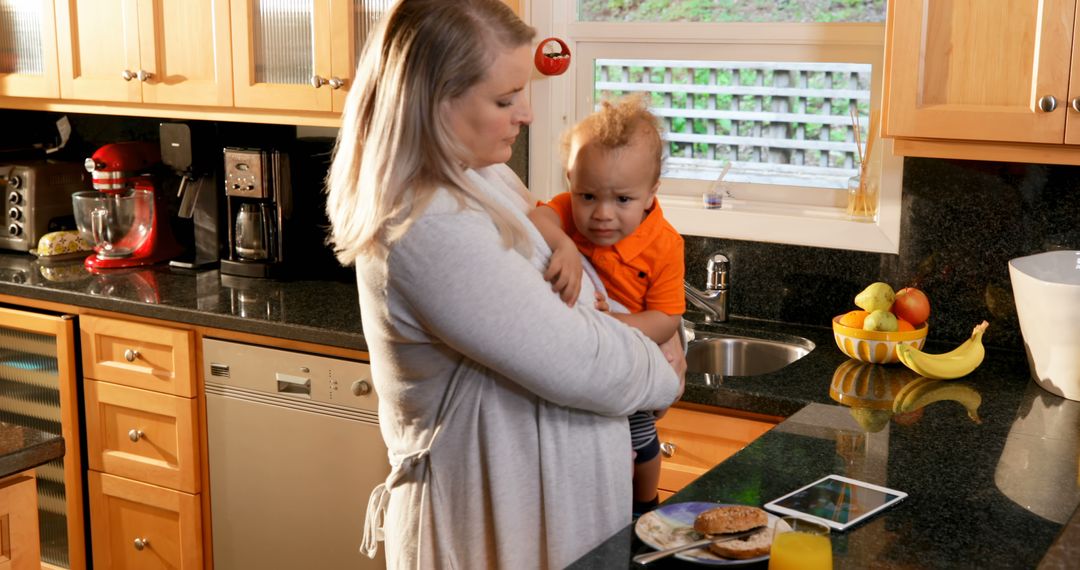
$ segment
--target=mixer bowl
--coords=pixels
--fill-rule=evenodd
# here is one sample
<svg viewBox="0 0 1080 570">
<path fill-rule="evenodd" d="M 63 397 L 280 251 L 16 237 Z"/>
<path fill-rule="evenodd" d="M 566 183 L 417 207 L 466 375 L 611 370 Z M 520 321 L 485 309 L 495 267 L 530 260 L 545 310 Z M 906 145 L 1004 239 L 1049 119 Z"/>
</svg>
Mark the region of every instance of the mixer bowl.
<svg viewBox="0 0 1080 570">
<path fill-rule="evenodd" d="M 79 192 L 72 195 L 75 221 L 81 237 L 91 244 L 100 258 L 121 258 L 129 256 L 145 243 L 151 232 L 154 215 L 154 206 L 153 193 L 147 190 L 130 189 L 117 193 L 111 193 L 91 191 Z"/>
</svg>

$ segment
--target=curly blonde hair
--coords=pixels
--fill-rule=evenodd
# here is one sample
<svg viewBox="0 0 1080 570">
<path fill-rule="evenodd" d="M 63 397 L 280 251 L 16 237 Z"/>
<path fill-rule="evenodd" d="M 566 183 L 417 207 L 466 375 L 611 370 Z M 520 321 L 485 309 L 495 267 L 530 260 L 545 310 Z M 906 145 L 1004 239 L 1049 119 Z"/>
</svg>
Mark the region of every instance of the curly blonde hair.
<svg viewBox="0 0 1080 570">
<path fill-rule="evenodd" d="M 653 182 L 659 180 L 664 156 L 660 120 L 649 110 L 645 94 L 623 96 L 615 101 L 605 100 L 600 103 L 600 108 L 580 121 L 564 133 L 561 143 L 564 169 L 569 166 L 571 147 L 579 149 L 587 145 L 597 145 L 606 149 L 617 149 L 627 146 L 637 137 L 643 137 L 655 157 L 655 169 Z"/>
</svg>

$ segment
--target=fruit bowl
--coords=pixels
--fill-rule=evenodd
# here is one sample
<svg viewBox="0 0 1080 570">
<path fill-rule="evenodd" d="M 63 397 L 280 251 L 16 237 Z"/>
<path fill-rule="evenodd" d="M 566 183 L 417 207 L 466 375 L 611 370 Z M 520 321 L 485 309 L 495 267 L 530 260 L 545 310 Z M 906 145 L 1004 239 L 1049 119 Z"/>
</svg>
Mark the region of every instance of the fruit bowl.
<svg viewBox="0 0 1080 570">
<path fill-rule="evenodd" d="M 925 342 L 928 330 L 927 323 L 922 323 L 912 331 L 902 331 L 890 332 L 872 331 L 851 327 L 842 324 L 838 321 L 843 315 L 833 317 L 832 326 L 836 343 L 840 350 L 846 355 L 858 361 L 879 364 L 887 364 L 899 362 L 895 352 L 895 347 L 901 343 L 921 349 Z"/>
</svg>

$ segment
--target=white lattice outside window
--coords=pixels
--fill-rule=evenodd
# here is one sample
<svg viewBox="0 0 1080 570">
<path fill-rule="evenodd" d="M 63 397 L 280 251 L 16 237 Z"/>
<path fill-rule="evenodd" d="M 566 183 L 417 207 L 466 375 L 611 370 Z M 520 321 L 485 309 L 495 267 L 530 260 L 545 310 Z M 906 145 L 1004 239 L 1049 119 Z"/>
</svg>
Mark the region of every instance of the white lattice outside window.
<svg viewBox="0 0 1080 570">
<path fill-rule="evenodd" d="M 652 110 L 665 123 L 668 146 L 660 192 L 665 211 L 680 233 L 893 253 L 898 251 L 902 159 L 891 156 L 891 145 L 877 141 L 882 158 L 871 174 L 880 187 L 877 215 L 870 221 L 853 221 L 845 212 L 848 178 L 860 173 L 851 108 L 855 109 L 864 149 L 871 117 L 878 109 L 882 71 L 884 23 L 662 23 L 578 21 L 576 0 L 535 0 L 528 10 L 541 37 L 558 36 L 568 43 L 574 56 L 569 73 L 551 79 L 535 74 L 531 93 L 536 117 L 530 130 L 530 188 L 543 198 L 566 189 L 557 143 L 563 130 L 593 110 L 600 100 L 628 93 L 648 93 Z M 723 210 L 705 210 L 702 198 L 726 166 L 731 166 L 724 178 L 727 197 Z"/>
</svg>

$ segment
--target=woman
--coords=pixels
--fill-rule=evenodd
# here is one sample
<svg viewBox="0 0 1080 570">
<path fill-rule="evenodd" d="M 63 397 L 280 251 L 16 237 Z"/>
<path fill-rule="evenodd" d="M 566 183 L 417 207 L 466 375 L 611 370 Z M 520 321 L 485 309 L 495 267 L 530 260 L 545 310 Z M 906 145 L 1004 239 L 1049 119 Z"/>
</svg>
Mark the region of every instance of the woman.
<svg viewBox="0 0 1080 570">
<path fill-rule="evenodd" d="M 646 336 L 593 309 L 593 284 L 585 283 L 577 306 L 567 307 L 541 276 L 551 251 L 524 215 L 534 201 L 506 164 L 515 138 L 532 117 L 525 91 L 532 69 L 530 43 L 535 33 L 498 0 L 402 0 L 390 10 L 364 52 L 347 104 L 329 178 L 328 212 L 332 223 L 332 241 L 340 262 L 356 264 L 363 327 L 380 404 L 380 427 L 390 455 L 391 475 L 374 493 L 368 506 L 364 550 L 373 556 L 380 533 L 384 536 L 389 568 L 562 568 L 630 522 L 632 460 L 626 416 L 637 409 L 664 409 L 678 398 L 685 363 L 679 354 L 671 363 Z"/>
</svg>

